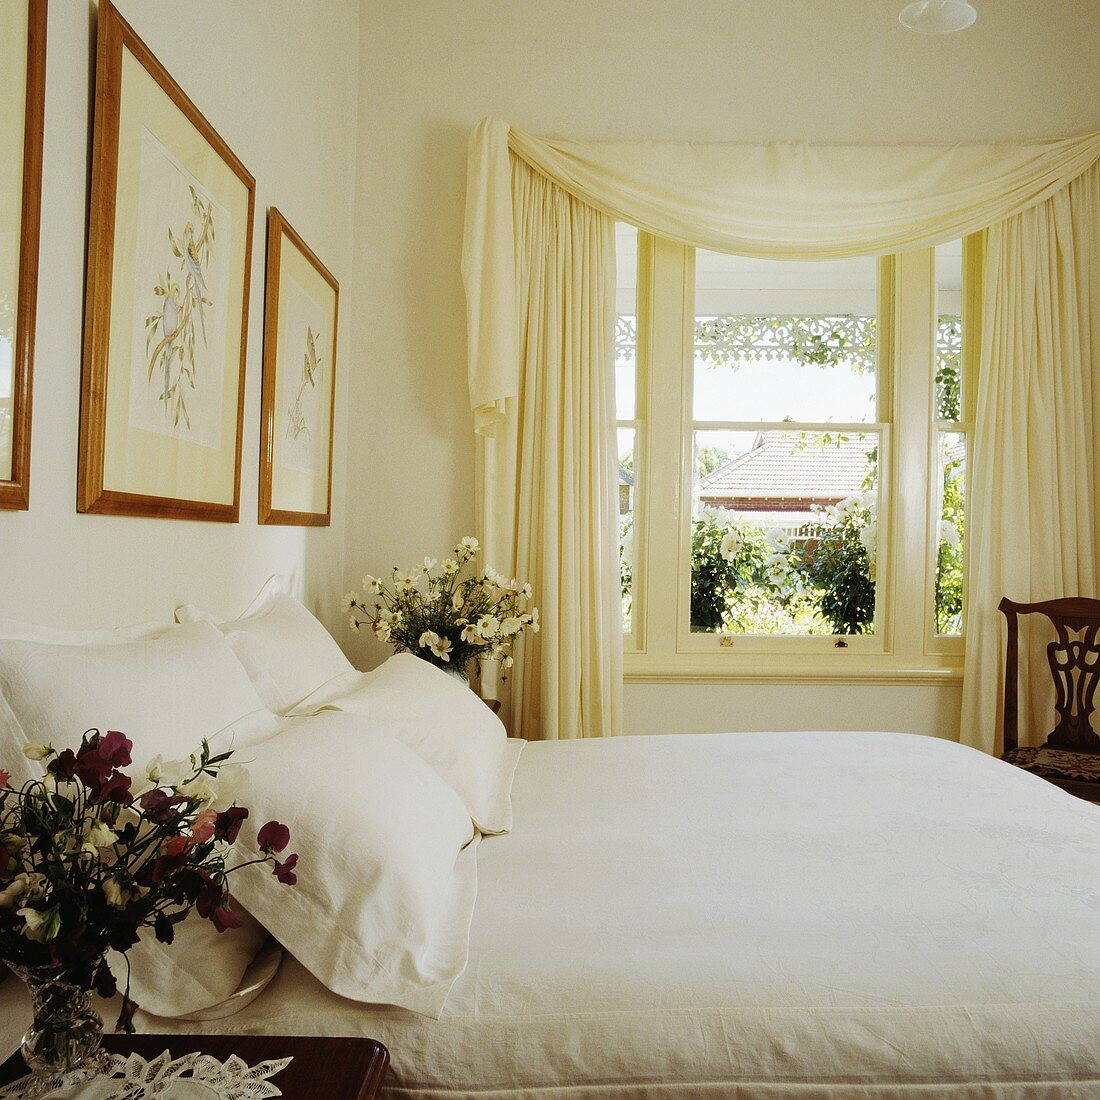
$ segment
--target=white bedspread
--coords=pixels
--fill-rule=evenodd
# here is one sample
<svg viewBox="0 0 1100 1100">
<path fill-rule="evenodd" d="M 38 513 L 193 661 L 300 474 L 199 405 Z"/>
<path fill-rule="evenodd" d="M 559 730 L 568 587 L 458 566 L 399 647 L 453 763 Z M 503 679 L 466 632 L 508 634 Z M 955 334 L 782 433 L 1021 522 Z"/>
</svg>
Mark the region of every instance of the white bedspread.
<svg viewBox="0 0 1100 1100">
<path fill-rule="evenodd" d="M 247 1011 L 208 1028 L 225 1031 L 371 1035 L 390 1046 L 393 1068 L 388 1096 L 396 1098 L 568 1098 L 825 1097 L 1100 1097 L 1100 811 L 1009 765 L 952 743 L 906 734 L 803 733 L 644 737 L 529 745 L 520 761 L 514 788 L 514 832 L 482 841 L 478 856 L 479 890 L 468 965 L 437 1022 L 398 1010 L 366 1008 L 327 993 L 290 958 L 271 988 Z M 301 935 L 325 935 L 323 915 Z"/>
</svg>

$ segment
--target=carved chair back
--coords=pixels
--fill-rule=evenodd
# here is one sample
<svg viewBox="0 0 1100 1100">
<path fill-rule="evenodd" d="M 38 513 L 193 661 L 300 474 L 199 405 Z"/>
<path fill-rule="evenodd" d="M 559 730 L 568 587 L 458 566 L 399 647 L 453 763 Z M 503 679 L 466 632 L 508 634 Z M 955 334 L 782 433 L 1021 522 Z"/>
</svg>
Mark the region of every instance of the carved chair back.
<svg viewBox="0 0 1100 1100">
<path fill-rule="evenodd" d="M 1018 748 L 1018 616 L 1026 614 L 1042 614 L 1053 624 L 1057 639 L 1046 647 L 1047 659 L 1055 687 L 1057 723 L 1047 739 L 1047 745 L 1074 752 L 1100 753 L 1100 738 L 1091 723 L 1095 696 L 1100 680 L 1100 645 L 1097 640 L 1100 629 L 1100 600 L 1081 597 L 1071 597 L 1032 603 L 1018 603 L 1005 597 L 997 607 L 1006 617 L 1008 626 L 1004 694 L 1004 751 Z"/>
</svg>

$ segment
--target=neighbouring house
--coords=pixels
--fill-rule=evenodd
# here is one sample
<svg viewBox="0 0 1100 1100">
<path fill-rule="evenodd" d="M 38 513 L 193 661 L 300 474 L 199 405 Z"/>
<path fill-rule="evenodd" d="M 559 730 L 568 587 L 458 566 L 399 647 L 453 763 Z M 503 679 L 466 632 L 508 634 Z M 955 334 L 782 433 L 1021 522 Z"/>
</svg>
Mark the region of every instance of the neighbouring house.
<svg viewBox="0 0 1100 1100">
<path fill-rule="evenodd" d="M 634 475 L 632 470 L 620 465 L 618 475 L 619 501 L 619 516 L 629 514 L 633 508 Z"/>
<path fill-rule="evenodd" d="M 750 449 L 727 462 L 699 480 L 696 492 L 701 504 L 732 510 L 767 527 L 779 527 L 793 532 L 813 519 L 812 506 L 826 507 L 860 491 L 869 470 L 869 440 L 857 436 L 839 437 L 824 445 L 815 438 L 806 439 L 801 432 L 763 431 L 757 434 Z"/>
</svg>

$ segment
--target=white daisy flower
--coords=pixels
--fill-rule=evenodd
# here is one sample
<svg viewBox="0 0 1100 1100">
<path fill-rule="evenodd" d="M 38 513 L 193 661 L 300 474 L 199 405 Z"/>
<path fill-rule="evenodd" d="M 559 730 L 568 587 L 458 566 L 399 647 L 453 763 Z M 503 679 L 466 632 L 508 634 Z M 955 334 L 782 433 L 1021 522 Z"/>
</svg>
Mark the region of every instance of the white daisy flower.
<svg viewBox="0 0 1100 1100">
<path fill-rule="evenodd" d="M 480 545 L 478 539 L 472 536 L 465 536 L 460 540 L 459 547 L 471 554 L 475 553 L 479 549 Z"/>
<path fill-rule="evenodd" d="M 447 558 L 442 562 L 440 567 L 442 572 L 446 575 L 452 575 L 458 572 L 459 567 L 459 563 L 455 560 L 451 558 Z"/>
<path fill-rule="evenodd" d="M 408 571 L 403 573 L 397 573 L 394 579 L 395 587 L 400 591 L 409 591 L 415 587 L 418 577 L 418 571 Z"/>
<path fill-rule="evenodd" d="M 478 621 L 477 626 L 478 632 L 482 637 L 487 639 L 495 635 L 500 630 L 500 620 L 490 614 L 482 617 Z"/>
<path fill-rule="evenodd" d="M 362 588 L 367 591 L 377 594 L 381 591 L 381 582 L 380 578 L 367 574 L 362 579 Z"/>
</svg>

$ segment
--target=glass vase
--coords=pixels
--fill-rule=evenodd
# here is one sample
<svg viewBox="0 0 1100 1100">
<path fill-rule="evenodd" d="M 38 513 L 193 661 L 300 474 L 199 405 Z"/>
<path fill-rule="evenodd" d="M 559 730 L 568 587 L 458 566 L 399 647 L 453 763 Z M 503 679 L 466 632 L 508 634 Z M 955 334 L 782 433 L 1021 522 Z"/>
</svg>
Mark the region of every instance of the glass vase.
<svg viewBox="0 0 1100 1100">
<path fill-rule="evenodd" d="M 102 1020 L 92 1006 L 90 990 L 68 978 L 63 970 L 15 966 L 13 970 L 26 984 L 31 996 L 33 1020 L 21 1042 L 21 1053 L 29 1071 L 41 1077 L 84 1069 L 93 1074 L 105 1066 L 107 1056 L 101 1044 L 103 1029 Z"/>
</svg>

